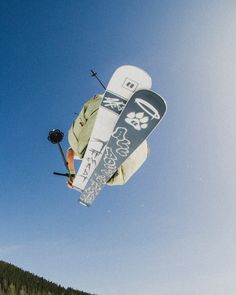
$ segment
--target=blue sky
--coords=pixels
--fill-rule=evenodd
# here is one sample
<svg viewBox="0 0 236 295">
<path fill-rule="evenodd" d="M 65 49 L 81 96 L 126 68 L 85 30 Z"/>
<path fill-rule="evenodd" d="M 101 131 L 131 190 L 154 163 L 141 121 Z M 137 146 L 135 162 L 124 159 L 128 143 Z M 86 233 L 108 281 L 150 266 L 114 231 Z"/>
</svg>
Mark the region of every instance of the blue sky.
<svg viewBox="0 0 236 295">
<path fill-rule="evenodd" d="M 149 294 L 208 295 L 234 294 L 236 287 L 235 189 L 236 141 L 235 137 L 236 89 L 236 5 L 235 1 L 71 1 L 0 1 L 1 46 L 0 51 L 1 68 L 0 113 L 1 138 L 0 169 L 0 258 L 60 284 L 103 295 Z M 74 112 L 79 112 L 84 102 L 93 95 L 103 90 L 89 75 L 90 68 L 97 70 L 106 85 L 116 67 L 124 64 L 133 64 L 146 70 L 153 78 L 153 88 L 167 100 L 168 114 L 149 140 L 151 155 L 143 167 L 126 186 L 105 188 L 94 205 L 88 209 L 78 204 L 78 192 L 66 189 L 65 179 L 53 176 L 52 171 L 64 171 L 63 164 L 56 147 L 47 142 L 48 131 L 57 127 L 66 132 L 75 117 Z M 62 148 L 67 149 L 66 137 Z"/>
</svg>

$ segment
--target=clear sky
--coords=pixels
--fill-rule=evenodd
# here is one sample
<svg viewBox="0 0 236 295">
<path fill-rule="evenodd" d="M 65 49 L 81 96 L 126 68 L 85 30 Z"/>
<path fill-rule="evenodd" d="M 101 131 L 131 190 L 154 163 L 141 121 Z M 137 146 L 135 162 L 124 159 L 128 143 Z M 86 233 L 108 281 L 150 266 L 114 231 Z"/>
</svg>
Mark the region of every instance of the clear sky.
<svg viewBox="0 0 236 295">
<path fill-rule="evenodd" d="M 58 283 L 102 295 L 157 295 L 210 295 L 235 294 L 236 286 L 236 201 L 235 140 L 236 121 L 236 4 L 235 0 L 151 1 L 97 1 L 67 0 L 49 1 L 1 0 L 0 5 L 0 130 L 1 137 L 0 170 L 0 259 L 4 260 Z M 151 154 L 144 166 L 126 186 L 105 188 L 91 208 L 87 209 L 78 203 L 79 193 L 67 189 L 64 178 L 53 176 L 52 171 L 64 171 L 64 166 L 56 147 L 47 141 L 48 130 L 59 128 L 66 133 L 75 116 L 87 99 L 103 90 L 89 75 L 90 68 L 98 71 L 106 85 L 117 66 L 131 64 L 145 69 L 153 78 L 153 88 L 167 100 L 168 112 L 164 120 L 149 139 Z M 69 147 L 65 138 L 63 148 Z"/>
</svg>

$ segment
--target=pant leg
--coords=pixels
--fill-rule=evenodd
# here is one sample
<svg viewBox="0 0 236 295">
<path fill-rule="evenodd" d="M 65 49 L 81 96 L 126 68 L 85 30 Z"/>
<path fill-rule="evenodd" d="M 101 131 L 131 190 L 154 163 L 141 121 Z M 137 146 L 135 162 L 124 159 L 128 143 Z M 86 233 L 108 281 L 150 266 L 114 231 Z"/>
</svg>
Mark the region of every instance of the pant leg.
<svg viewBox="0 0 236 295">
<path fill-rule="evenodd" d="M 147 158 L 149 151 L 149 150 L 146 139 L 126 160 L 125 160 L 125 161 L 118 169 L 117 173 L 108 181 L 107 185 L 113 186 L 114 185 L 122 185 L 126 183 L 135 173 L 143 164 Z"/>
</svg>

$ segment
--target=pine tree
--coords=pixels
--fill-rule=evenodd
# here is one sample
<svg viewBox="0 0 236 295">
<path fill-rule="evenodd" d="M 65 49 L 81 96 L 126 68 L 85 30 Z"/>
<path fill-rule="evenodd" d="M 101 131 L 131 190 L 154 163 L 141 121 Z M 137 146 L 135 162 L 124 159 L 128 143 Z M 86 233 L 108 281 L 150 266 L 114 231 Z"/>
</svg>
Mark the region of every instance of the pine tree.
<svg viewBox="0 0 236 295">
<path fill-rule="evenodd" d="M 16 291 L 15 287 L 13 283 L 9 283 L 11 284 L 9 285 L 7 294 L 10 295 L 16 295 Z"/>
<path fill-rule="evenodd" d="M 22 286 L 19 292 L 19 295 L 27 295 L 27 294 L 26 290 L 24 286 Z"/>
</svg>

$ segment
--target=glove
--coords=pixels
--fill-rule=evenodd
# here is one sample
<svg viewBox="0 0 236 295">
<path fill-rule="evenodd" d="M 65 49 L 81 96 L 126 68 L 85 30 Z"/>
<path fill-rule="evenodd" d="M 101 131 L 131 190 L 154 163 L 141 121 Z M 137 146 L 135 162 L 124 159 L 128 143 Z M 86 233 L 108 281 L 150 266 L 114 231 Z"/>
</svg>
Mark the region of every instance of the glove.
<svg viewBox="0 0 236 295">
<path fill-rule="evenodd" d="M 68 188 L 72 189 L 72 185 L 75 178 L 75 174 L 70 174 L 70 176 L 67 181 L 67 184 Z"/>
</svg>

